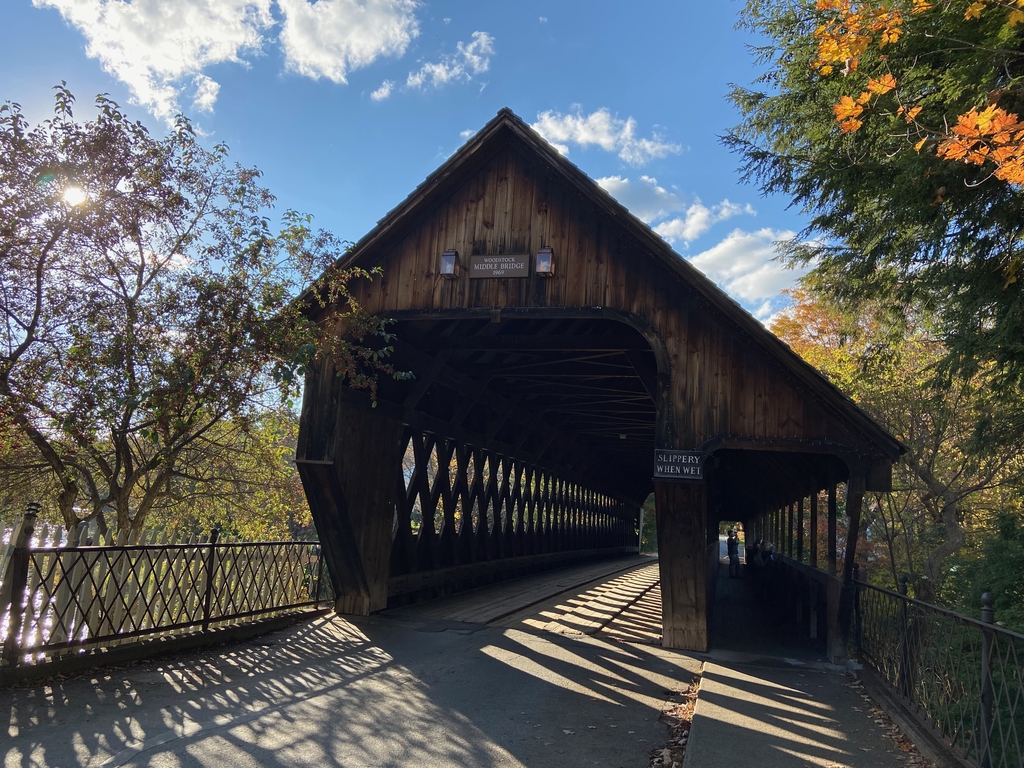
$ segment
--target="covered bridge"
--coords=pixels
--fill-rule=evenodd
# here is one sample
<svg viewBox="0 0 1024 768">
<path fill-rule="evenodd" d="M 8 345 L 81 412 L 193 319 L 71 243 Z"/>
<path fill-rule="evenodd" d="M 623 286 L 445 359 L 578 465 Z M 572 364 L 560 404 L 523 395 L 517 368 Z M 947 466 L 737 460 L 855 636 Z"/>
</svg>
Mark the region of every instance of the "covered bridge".
<svg viewBox="0 0 1024 768">
<path fill-rule="evenodd" d="M 503 110 L 358 242 L 341 266 L 382 267 L 382 278 L 352 284 L 357 298 L 368 310 L 395 319 L 394 364 L 416 375 L 411 381 L 382 381 L 376 408 L 363 393 L 344 386 L 327 364 L 308 376 L 296 459 L 343 613 L 359 614 L 560 565 L 637 551 L 642 502 L 655 492 L 663 608 L 663 645 L 686 649 L 707 649 L 709 602 L 717 560 L 719 520 L 740 520 L 778 541 L 797 504 L 846 481 L 851 541 L 856 539 L 864 491 L 889 489 L 898 442 L 509 110 Z M 829 563 L 836 566 L 834 526 Z M 847 582 L 853 560 L 847 548 Z"/>
</svg>

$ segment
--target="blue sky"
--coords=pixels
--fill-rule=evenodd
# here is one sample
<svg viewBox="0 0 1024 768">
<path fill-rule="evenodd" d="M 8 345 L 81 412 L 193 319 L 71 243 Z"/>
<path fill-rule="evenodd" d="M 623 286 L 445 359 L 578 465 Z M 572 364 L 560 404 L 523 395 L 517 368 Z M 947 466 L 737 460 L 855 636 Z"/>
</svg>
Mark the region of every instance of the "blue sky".
<svg viewBox="0 0 1024 768">
<path fill-rule="evenodd" d="M 234 160 L 260 168 L 280 207 L 312 213 L 319 225 L 356 241 L 502 107 L 509 106 L 753 313 L 764 319 L 783 304 L 779 292 L 797 277 L 772 261 L 773 242 L 793 236 L 804 223 L 782 198 L 766 198 L 739 180 L 738 161 L 718 140 L 738 119 L 726 97 L 731 83 L 749 84 L 757 74 L 746 46 L 752 40 L 734 27 L 743 4 L 729 0 L 628 3 L 562 0 L 504 2 L 420 2 L 405 0 L 4 0 L 0 14 L 5 43 L 0 49 L 0 101 L 18 101 L 33 120 L 45 119 L 52 105 L 51 87 L 64 79 L 79 98 L 78 116 L 87 117 L 92 96 L 105 91 L 158 133 L 178 110 L 190 116 L 213 142 L 227 142 Z"/>
</svg>

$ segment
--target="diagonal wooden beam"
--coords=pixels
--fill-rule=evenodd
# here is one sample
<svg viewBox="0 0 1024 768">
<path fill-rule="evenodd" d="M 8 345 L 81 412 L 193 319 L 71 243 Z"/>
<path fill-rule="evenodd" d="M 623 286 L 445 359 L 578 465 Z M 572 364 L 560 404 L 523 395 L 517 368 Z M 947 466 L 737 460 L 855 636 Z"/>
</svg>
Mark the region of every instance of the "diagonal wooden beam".
<svg viewBox="0 0 1024 768">
<path fill-rule="evenodd" d="M 486 389 L 492 378 L 488 376 L 483 378 L 478 383 L 478 388 L 472 393 L 464 396 L 459 406 L 456 410 L 450 422 L 453 428 L 461 427 L 463 421 L 476 404 L 479 397 L 480 393 Z"/>
<path fill-rule="evenodd" d="M 625 355 L 633 367 L 644 388 L 650 396 L 652 401 L 657 402 L 658 390 L 657 375 L 657 371 L 652 359 L 648 356 L 638 351 L 629 351 Z"/>
<path fill-rule="evenodd" d="M 506 414 L 504 418 L 511 418 L 520 424 L 529 422 L 533 414 L 519 407 L 517 403 L 497 393 L 491 391 L 470 377 L 455 370 L 449 366 L 442 366 L 436 377 L 437 382 L 458 392 L 463 397 L 474 397 L 476 401 L 486 406 L 499 415 Z M 565 455 L 572 455 L 575 464 L 585 469 L 594 466 L 593 451 L 578 442 L 572 435 L 562 433 L 557 436 L 557 443 L 563 447 Z M 396 339 L 394 343 L 396 358 L 413 368 L 429 369 L 433 358 L 408 342 Z M 549 425 L 542 423 L 536 428 L 543 434 L 555 429 Z"/>
<path fill-rule="evenodd" d="M 429 365 L 418 373 L 415 384 L 403 403 L 403 408 L 409 412 L 413 411 L 435 381 L 438 375 L 445 366 L 450 355 L 451 351 L 441 351 L 432 361 Z"/>
</svg>

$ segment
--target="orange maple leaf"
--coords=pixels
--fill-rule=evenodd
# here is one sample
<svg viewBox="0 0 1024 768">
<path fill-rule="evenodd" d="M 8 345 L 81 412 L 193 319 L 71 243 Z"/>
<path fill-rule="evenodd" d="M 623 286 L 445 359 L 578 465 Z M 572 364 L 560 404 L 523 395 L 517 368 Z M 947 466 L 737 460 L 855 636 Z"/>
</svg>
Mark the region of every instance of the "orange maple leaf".
<svg viewBox="0 0 1024 768">
<path fill-rule="evenodd" d="M 940 144 L 937 150 L 937 155 L 942 158 L 950 160 L 957 160 L 966 156 L 970 150 L 970 145 L 966 142 L 955 139 L 947 139 Z"/>
<path fill-rule="evenodd" d="M 969 20 L 972 19 L 978 19 L 987 5 L 983 2 L 979 1 L 977 2 L 973 2 L 967 9 L 965 13 L 965 19 Z"/>
<path fill-rule="evenodd" d="M 994 173 L 994 176 L 1009 183 L 1018 184 L 1024 183 L 1024 165 L 1020 159 L 1018 159 L 1000 166 Z"/>
<path fill-rule="evenodd" d="M 863 107 L 859 104 L 850 96 L 844 95 L 839 102 L 832 107 L 837 121 L 841 122 L 849 118 L 855 118 L 863 112 Z"/>
<path fill-rule="evenodd" d="M 978 144 L 964 159 L 964 161 L 970 164 L 983 165 L 989 152 L 988 147 L 983 144 Z"/>
<path fill-rule="evenodd" d="M 896 80 L 892 74 L 886 74 L 877 79 L 868 78 L 867 89 L 874 94 L 881 95 L 893 90 L 896 86 Z"/>
</svg>

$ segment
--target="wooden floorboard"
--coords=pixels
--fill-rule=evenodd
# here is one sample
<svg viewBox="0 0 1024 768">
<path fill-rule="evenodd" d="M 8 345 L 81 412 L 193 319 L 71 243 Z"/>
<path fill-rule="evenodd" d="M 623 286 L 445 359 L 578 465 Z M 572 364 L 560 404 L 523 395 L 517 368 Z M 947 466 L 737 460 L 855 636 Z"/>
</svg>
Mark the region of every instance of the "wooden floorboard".
<svg viewBox="0 0 1024 768">
<path fill-rule="evenodd" d="M 658 563 L 649 561 L 639 567 L 613 577 L 594 581 L 582 588 L 564 593 L 535 606 L 504 618 L 498 623 L 502 626 L 570 635 L 598 635 L 630 642 L 658 642 L 662 636 Z M 648 609 L 652 605 L 656 606 L 656 615 Z"/>
<path fill-rule="evenodd" d="M 454 621 L 483 624 L 492 623 L 528 610 L 533 606 L 573 590 L 578 591 L 592 584 L 598 585 L 616 574 L 639 569 L 657 562 L 656 557 L 641 555 L 594 564 L 564 569 L 478 589 L 438 600 L 384 611 L 383 615 L 410 620 Z"/>
</svg>

